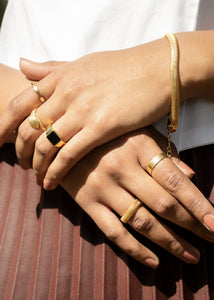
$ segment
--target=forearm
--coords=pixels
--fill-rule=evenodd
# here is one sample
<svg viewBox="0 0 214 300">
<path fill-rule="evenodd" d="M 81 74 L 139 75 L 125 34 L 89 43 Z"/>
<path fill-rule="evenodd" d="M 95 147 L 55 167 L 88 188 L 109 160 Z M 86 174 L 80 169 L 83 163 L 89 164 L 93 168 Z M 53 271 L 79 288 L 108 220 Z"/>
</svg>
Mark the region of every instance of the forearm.
<svg viewBox="0 0 214 300">
<path fill-rule="evenodd" d="M 214 99 L 214 33 L 214 29 L 209 31 L 199 31 L 182 33 L 176 34 L 178 39 L 180 54 L 180 68 L 181 90 L 181 100 L 192 97 L 203 97 L 207 98 Z"/>
<path fill-rule="evenodd" d="M 170 110 L 171 94 L 170 71 L 170 46 L 167 38 L 163 38 L 129 49 L 130 52 L 127 60 L 129 59 L 133 67 L 131 70 L 135 75 L 139 77 L 141 84 L 141 90 L 144 90 L 144 84 L 147 88 L 146 93 L 141 96 L 141 99 L 147 98 L 147 107 L 149 107 L 149 119 L 147 123 L 146 117 L 142 118 L 142 126 L 150 122 L 154 122 L 151 117 L 152 115 L 160 117 L 169 112 Z M 180 84 L 180 100 L 182 101 L 194 97 L 201 97 L 214 99 L 214 31 L 201 31 L 177 33 L 176 36 L 178 41 L 180 58 L 179 64 Z M 154 97 L 150 98 L 151 91 L 155 91 L 156 97 L 154 101 Z"/>
<path fill-rule="evenodd" d="M 182 101 L 188 98 L 197 97 L 202 97 L 214 99 L 214 30 L 208 31 L 198 31 L 177 33 L 176 36 L 178 41 L 180 58 L 179 64 L 180 86 L 180 91 L 181 101 Z M 168 40 L 164 37 L 138 47 L 140 51 L 137 51 L 137 58 L 140 63 L 139 66 L 146 71 L 146 75 L 153 74 L 154 79 L 153 83 L 160 87 L 160 94 L 164 93 L 170 102 L 171 95 L 170 72 L 170 46 Z"/>
</svg>

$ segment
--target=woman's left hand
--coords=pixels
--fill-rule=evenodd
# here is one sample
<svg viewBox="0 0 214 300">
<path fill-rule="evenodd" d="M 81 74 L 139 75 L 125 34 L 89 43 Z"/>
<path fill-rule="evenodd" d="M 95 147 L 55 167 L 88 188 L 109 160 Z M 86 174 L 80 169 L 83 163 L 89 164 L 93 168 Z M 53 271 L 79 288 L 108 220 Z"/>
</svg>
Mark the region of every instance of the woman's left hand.
<svg viewBox="0 0 214 300">
<path fill-rule="evenodd" d="M 181 170 L 190 175 L 187 166 L 176 157 L 161 160 L 152 172 L 152 177 L 145 172 L 146 167 L 151 159 L 166 148 L 166 139 L 152 128 L 146 128 L 124 136 L 95 149 L 77 163 L 63 180 L 61 184 L 82 208 L 86 211 L 108 238 L 118 245 L 124 251 L 141 262 L 153 268 L 158 266 L 158 258 L 154 253 L 136 240 L 127 227 L 123 226 L 114 212 L 122 216 L 133 203 L 137 197 L 142 203 L 130 219 L 129 224 L 137 231 L 179 258 L 189 263 L 197 263 L 199 259 L 199 252 L 188 242 L 174 232 L 170 225 L 166 226 L 157 216 L 158 215 L 210 241 L 214 241 L 214 233 L 205 228 L 207 220 L 214 230 L 214 219 L 210 214 L 214 215 L 214 209 L 201 193 Z"/>
</svg>

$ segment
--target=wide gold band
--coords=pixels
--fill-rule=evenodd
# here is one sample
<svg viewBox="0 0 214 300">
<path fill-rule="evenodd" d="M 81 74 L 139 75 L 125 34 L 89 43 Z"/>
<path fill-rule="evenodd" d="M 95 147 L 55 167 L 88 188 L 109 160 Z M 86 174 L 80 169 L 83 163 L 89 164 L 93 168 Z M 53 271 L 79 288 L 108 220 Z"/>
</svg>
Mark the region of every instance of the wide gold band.
<svg viewBox="0 0 214 300">
<path fill-rule="evenodd" d="M 146 168 L 146 170 L 151 176 L 152 174 L 152 172 L 155 167 L 162 159 L 167 158 L 167 155 L 164 153 L 160 153 L 157 155 L 151 160 Z"/>
<path fill-rule="evenodd" d="M 42 97 L 38 88 L 34 82 L 31 82 L 31 85 L 36 94 L 38 95 L 41 102 L 43 103 L 47 100 L 43 97 Z"/>
<path fill-rule="evenodd" d="M 52 145 L 59 148 L 65 145 L 65 143 L 60 137 L 54 129 L 53 129 L 51 125 L 50 124 L 46 130 L 46 135 L 47 139 L 51 142 Z"/>
<path fill-rule="evenodd" d="M 123 223 L 128 223 L 128 222 L 133 215 L 136 211 L 141 205 L 142 204 L 140 200 L 136 199 L 135 199 L 133 203 L 128 209 L 125 213 L 120 219 Z"/>
<path fill-rule="evenodd" d="M 45 131 L 46 129 L 42 123 L 40 119 L 36 113 L 36 109 L 33 109 L 33 110 L 30 115 L 29 118 L 29 123 L 32 128 L 36 129 L 40 129 L 40 128 Z"/>
</svg>

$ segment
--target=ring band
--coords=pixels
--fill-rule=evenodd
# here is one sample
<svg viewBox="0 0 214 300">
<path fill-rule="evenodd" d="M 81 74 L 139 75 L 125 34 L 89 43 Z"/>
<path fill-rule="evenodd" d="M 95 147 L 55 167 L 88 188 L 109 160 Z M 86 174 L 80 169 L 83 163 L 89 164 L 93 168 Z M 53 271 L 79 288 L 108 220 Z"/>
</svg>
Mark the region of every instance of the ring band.
<svg viewBox="0 0 214 300">
<path fill-rule="evenodd" d="M 133 203 L 128 209 L 125 213 L 120 219 L 123 223 L 128 223 L 128 222 L 133 215 L 136 211 L 141 205 L 142 204 L 140 200 L 136 199 L 135 199 Z"/>
<path fill-rule="evenodd" d="M 57 131 L 53 130 L 52 126 L 50 124 L 46 130 L 46 136 L 49 141 L 50 141 L 53 146 L 57 147 L 61 147 L 65 145 L 65 143 L 56 132 Z"/>
<path fill-rule="evenodd" d="M 44 126 L 36 113 L 36 109 L 33 109 L 33 110 L 30 115 L 29 118 L 29 123 L 32 128 L 37 129 L 41 128 L 41 129 L 45 131 L 47 129 Z"/>
<path fill-rule="evenodd" d="M 34 82 L 31 82 L 31 85 L 36 94 L 38 95 L 41 102 L 43 103 L 47 100 L 45 98 L 41 96 L 41 95 L 38 88 Z"/>
<path fill-rule="evenodd" d="M 167 155 L 164 153 L 160 153 L 157 155 L 151 160 L 146 168 L 146 171 L 151 175 L 153 170 L 155 167 L 162 159 L 167 158 Z"/>
</svg>

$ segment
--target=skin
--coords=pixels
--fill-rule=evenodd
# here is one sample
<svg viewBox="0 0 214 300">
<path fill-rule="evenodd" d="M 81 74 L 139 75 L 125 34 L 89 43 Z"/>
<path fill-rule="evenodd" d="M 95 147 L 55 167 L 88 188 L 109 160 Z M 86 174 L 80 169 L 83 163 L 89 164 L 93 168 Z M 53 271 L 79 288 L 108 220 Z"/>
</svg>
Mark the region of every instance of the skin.
<svg viewBox="0 0 214 300">
<path fill-rule="evenodd" d="M 36 175 L 43 184 L 45 189 L 54 189 L 75 163 L 94 148 L 123 134 L 151 124 L 167 114 L 170 110 L 171 89 L 170 84 L 170 47 L 167 39 L 163 38 L 152 42 L 125 50 L 96 53 L 91 54 L 72 62 L 66 62 L 57 67 L 38 83 L 39 91 L 48 101 L 38 108 L 37 113 L 44 125 L 54 124 L 53 128 L 67 144 L 60 151 L 47 140 L 45 133 L 37 131 L 30 127 L 28 120 L 25 120 L 19 128 L 19 132 L 16 144 L 17 155 L 23 168 L 30 168 L 33 156 L 33 168 Z M 213 31 L 195 32 L 177 34 L 180 52 L 180 67 L 181 101 L 189 97 L 201 96 L 214 98 L 212 85 L 214 80 L 213 53 L 214 35 Z M 1 116 L 0 142 L 4 143 L 4 138 L 25 118 L 29 115 L 33 108 L 38 105 L 37 95 L 29 88 L 11 103 L 8 110 Z M 24 72 L 29 73 L 32 68 L 30 62 L 22 61 L 20 66 Z"/>
<path fill-rule="evenodd" d="M 159 261 L 157 255 L 138 242 L 122 224 L 116 216 L 113 211 L 122 216 L 134 200 L 134 195 L 142 201 L 142 207 L 134 214 L 129 223 L 134 229 L 176 256 L 188 263 L 198 263 L 200 256 L 198 250 L 189 243 L 180 237 L 164 224 L 145 207 L 148 206 L 161 217 L 165 218 L 210 241 L 214 241 L 214 234 L 205 228 L 196 218 L 203 219 L 204 215 L 213 214 L 213 209 L 209 203 L 187 177 L 193 175 L 192 171 L 177 158 L 165 159 L 158 164 L 153 172 L 153 178 L 146 173 L 144 169 L 152 157 L 166 149 L 166 139 L 152 128 L 147 128 L 132 133 L 119 138 L 94 150 L 81 160 L 75 166 L 63 180 L 61 184 L 84 210 L 89 214 L 106 236 L 132 257 L 152 268 L 157 268 Z M 0 66 L 0 77 L 4 79 L 0 92 L 3 99 L 0 110 L 3 115 L 9 101 L 9 97 L 13 97 L 12 93 L 20 91 L 29 83 L 22 74 L 11 69 L 5 70 L 6 66 Z M 44 69 L 51 68 L 51 64 L 45 64 Z M 171 178 L 177 178 L 175 182 Z M 5 78 L 6 73 L 9 77 Z"/>
</svg>

